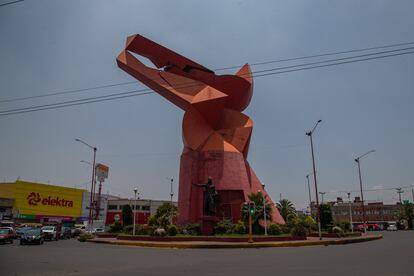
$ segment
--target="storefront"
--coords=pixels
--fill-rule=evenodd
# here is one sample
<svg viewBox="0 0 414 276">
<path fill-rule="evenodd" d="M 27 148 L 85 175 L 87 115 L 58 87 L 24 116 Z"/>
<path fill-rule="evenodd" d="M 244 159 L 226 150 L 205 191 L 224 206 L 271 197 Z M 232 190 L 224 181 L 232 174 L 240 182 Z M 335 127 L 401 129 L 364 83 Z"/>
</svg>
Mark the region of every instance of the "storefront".
<svg viewBox="0 0 414 276">
<path fill-rule="evenodd" d="M 10 199 L 14 201 L 13 206 L 13 216 L 16 220 L 23 221 L 39 222 L 52 221 L 77 221 L 81 215 L 82 201 L 84 190 L 59 186 L 21 181 L 16 181 L 12 186 L 11 198 Z M 0 185 L 0 189 L 2 189 L 2 185 Z"/>
</svg>

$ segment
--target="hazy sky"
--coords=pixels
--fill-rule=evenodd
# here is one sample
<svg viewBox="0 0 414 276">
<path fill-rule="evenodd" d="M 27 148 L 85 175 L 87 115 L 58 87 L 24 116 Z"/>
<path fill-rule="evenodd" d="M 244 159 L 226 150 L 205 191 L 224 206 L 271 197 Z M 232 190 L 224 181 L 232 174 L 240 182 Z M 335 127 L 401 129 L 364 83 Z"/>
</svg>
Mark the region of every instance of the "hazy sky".
<svg viewBox="0 0 414 276">
<path fill-rule="evenodd" d="M 337 1 L 179 1 L 28 0 L 14 4 L 0 7 L 0 100 L 29 96 L 131 81 L 131 77 L 116 66 L 115 58 L 124 46 L 127 35 L 139 33 L 211 69 L 309 55 L 414 41 L 414 2 L 409 0 Z M 324 198 L 331 199 L 346 195 L 334 191 L 358 190 L 357 168 L 353 158 L 373 148 L 377 151 L 361 161 L 365 189 L 414 185 L 414 54 L 256 78 L 253 99 L 246 112 L 255 122 L 248 160 L 274 199 L 278 201 L 280 193 L 301 208 L 307 204 L 308 196 L 305 175 L 312 170 L 309 140 L 305 134 L 319 118 L 323 120 L 316 130 L 314 138 L 319 191 L 328 192 Z M 67 108 L 0 117 L 0 180 L 13 181 L 17 178 L 60 185 L 89 188 L 91 169 L 79 160 L 92 161 L 92 151 L 74 140 L 80 138 L 98 147 L 97 160 L 110 166 L 109 180 L 104 183 L 104 191 L 123 196 L 133 196 L 133 187 L 138 186 L 142 198 L 169 199 L 169 176 L 177 182 L 180 154 L 182 149 L 181 124 L 183 112 L 157 94 L 143 96 Z M 125 85 L 58 96 L 11 102 L 0 102 L 0 111 L 140 89 L 145 86 L 135 83 Z M 366 192 L 365 197 L 369 200 L 395 201 L 398 193 L 392 191 Z M 254 66 L 253 71 L 315 61 L 301 60 L 289 63 L 276 63 L 265 66 Z M 411 198 L 411 188 L 406 188 L 402 198 Z"/>
</svg>

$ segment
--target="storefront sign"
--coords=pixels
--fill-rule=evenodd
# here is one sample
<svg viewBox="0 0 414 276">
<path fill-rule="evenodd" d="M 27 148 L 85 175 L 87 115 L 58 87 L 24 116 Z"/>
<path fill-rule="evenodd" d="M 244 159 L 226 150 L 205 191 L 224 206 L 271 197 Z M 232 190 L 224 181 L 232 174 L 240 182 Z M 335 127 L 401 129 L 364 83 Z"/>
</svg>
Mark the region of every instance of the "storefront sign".
<svg viewBox="0 0 414 276">
<path fill-rule="evenodd" d="M 20 214 L 31 215 L 38 215 L 72 217 L 76 217 L 80 216 L 82 201 L 82 196 L 83 190 L 71 188 L 41 184 L 19 181 L 17 180 L 15 190 L 15 206 Z"/>
</svg>

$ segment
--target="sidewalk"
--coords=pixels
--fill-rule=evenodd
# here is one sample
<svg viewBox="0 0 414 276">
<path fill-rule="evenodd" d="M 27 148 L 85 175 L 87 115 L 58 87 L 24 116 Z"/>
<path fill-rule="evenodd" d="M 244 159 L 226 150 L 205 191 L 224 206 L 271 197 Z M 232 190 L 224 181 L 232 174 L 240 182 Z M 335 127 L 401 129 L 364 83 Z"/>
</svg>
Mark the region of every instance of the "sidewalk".
<svg viewBox="0 0 414 276">
<path fill-rule="evenodd" d="M 307 240 L 297 241 L 266 242 L 255 242 L 251 243 L 243 242 L 196 242 L 192 241 L 184 242 L 172 242 L 138 241 L 117 240 L 116 238 L 97 238 L 90 240 L 86 240 L 89 242 L 120 245 L 146 247 L 161 248 L 205 248 L 254 248 L 277 247 L 295 247 L 329 245 L 338 245 L 356 243 L 371 241 L 383 238 L 381 234 L 368 234 L 360 237 L 340 238 L 324 238 L 323 240 L 313 237 L 308 237 Z"/>
</svg>

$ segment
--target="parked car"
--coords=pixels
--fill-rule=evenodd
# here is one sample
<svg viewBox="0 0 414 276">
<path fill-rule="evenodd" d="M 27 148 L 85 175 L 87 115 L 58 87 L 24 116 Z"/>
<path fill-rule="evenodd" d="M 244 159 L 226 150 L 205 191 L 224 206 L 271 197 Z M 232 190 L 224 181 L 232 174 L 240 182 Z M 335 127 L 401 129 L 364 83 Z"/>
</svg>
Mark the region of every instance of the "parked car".
<svg viewBox="0 0 414 276">
<path fill-rule="evenodd" d="M 58 240 L 60 237 L 60 232 L 58 232 L 55 226 L 44 226 L 41 228 L 41 232 L 43 232 L 45 241 L 46 240 Z"/>
<path fill-rule="evenodd" d="M 82 234 L 85 233 L 85 230 L 84 230 L 80 228 L 74 228 L 71 230 L 71 234 L 72 238 L 75 237 L 77 237 Z"/>
<path fill-rule="evenodd" d="M 62 227 L 62 230 L 60 238 L 63 239 L 70 239 L 72 235 L 72 233 L 71 228 L 67 227 Z"/>
<path fill-rule="evenodd" d="M 4 227 L 0 228 L 0 242 L 4 244 L 8 242 L 11 243 L 13 243 L 14 238 L 14 234 L 13 230 L 9 229 L 9 227 Z"/>
<path fill-rule="evenodd" d="M 398 231 L 398 229 L 396 225 L 394 224 L 389 224 L 387 228 L 387 231 Z"/>
<path fill-rule="evenodd" d="M 102 228 L 96 228 L 92 231 L 95 233 L 102 233 L 106 231 Z"/>
<path fill-rule="evenodd" d="M 0 229 L 7 229 L 11 231 L 12 233 L 13 238 L 15 239 L 16 238 L 16 234 L 14 228 L 12 227 L 0 227 Z"/>
<path fill-rule="evenodd" d="M 39 228 L 33 228 L 24 232 L 23 236 L 20 239 L 20 245 L 31 244 L 43 244 L 44 240 L 44 235 L 43 231 Z"/>
<path fill-rule="evenodd" d="M 20 239 L 23 235 L 25 232 L 26 231 L 32 229 L 32 227 L 20 227 L 22 228 L 17 228 L 15 232 L 16 234 L 16 238 Z"/>
</svg>

